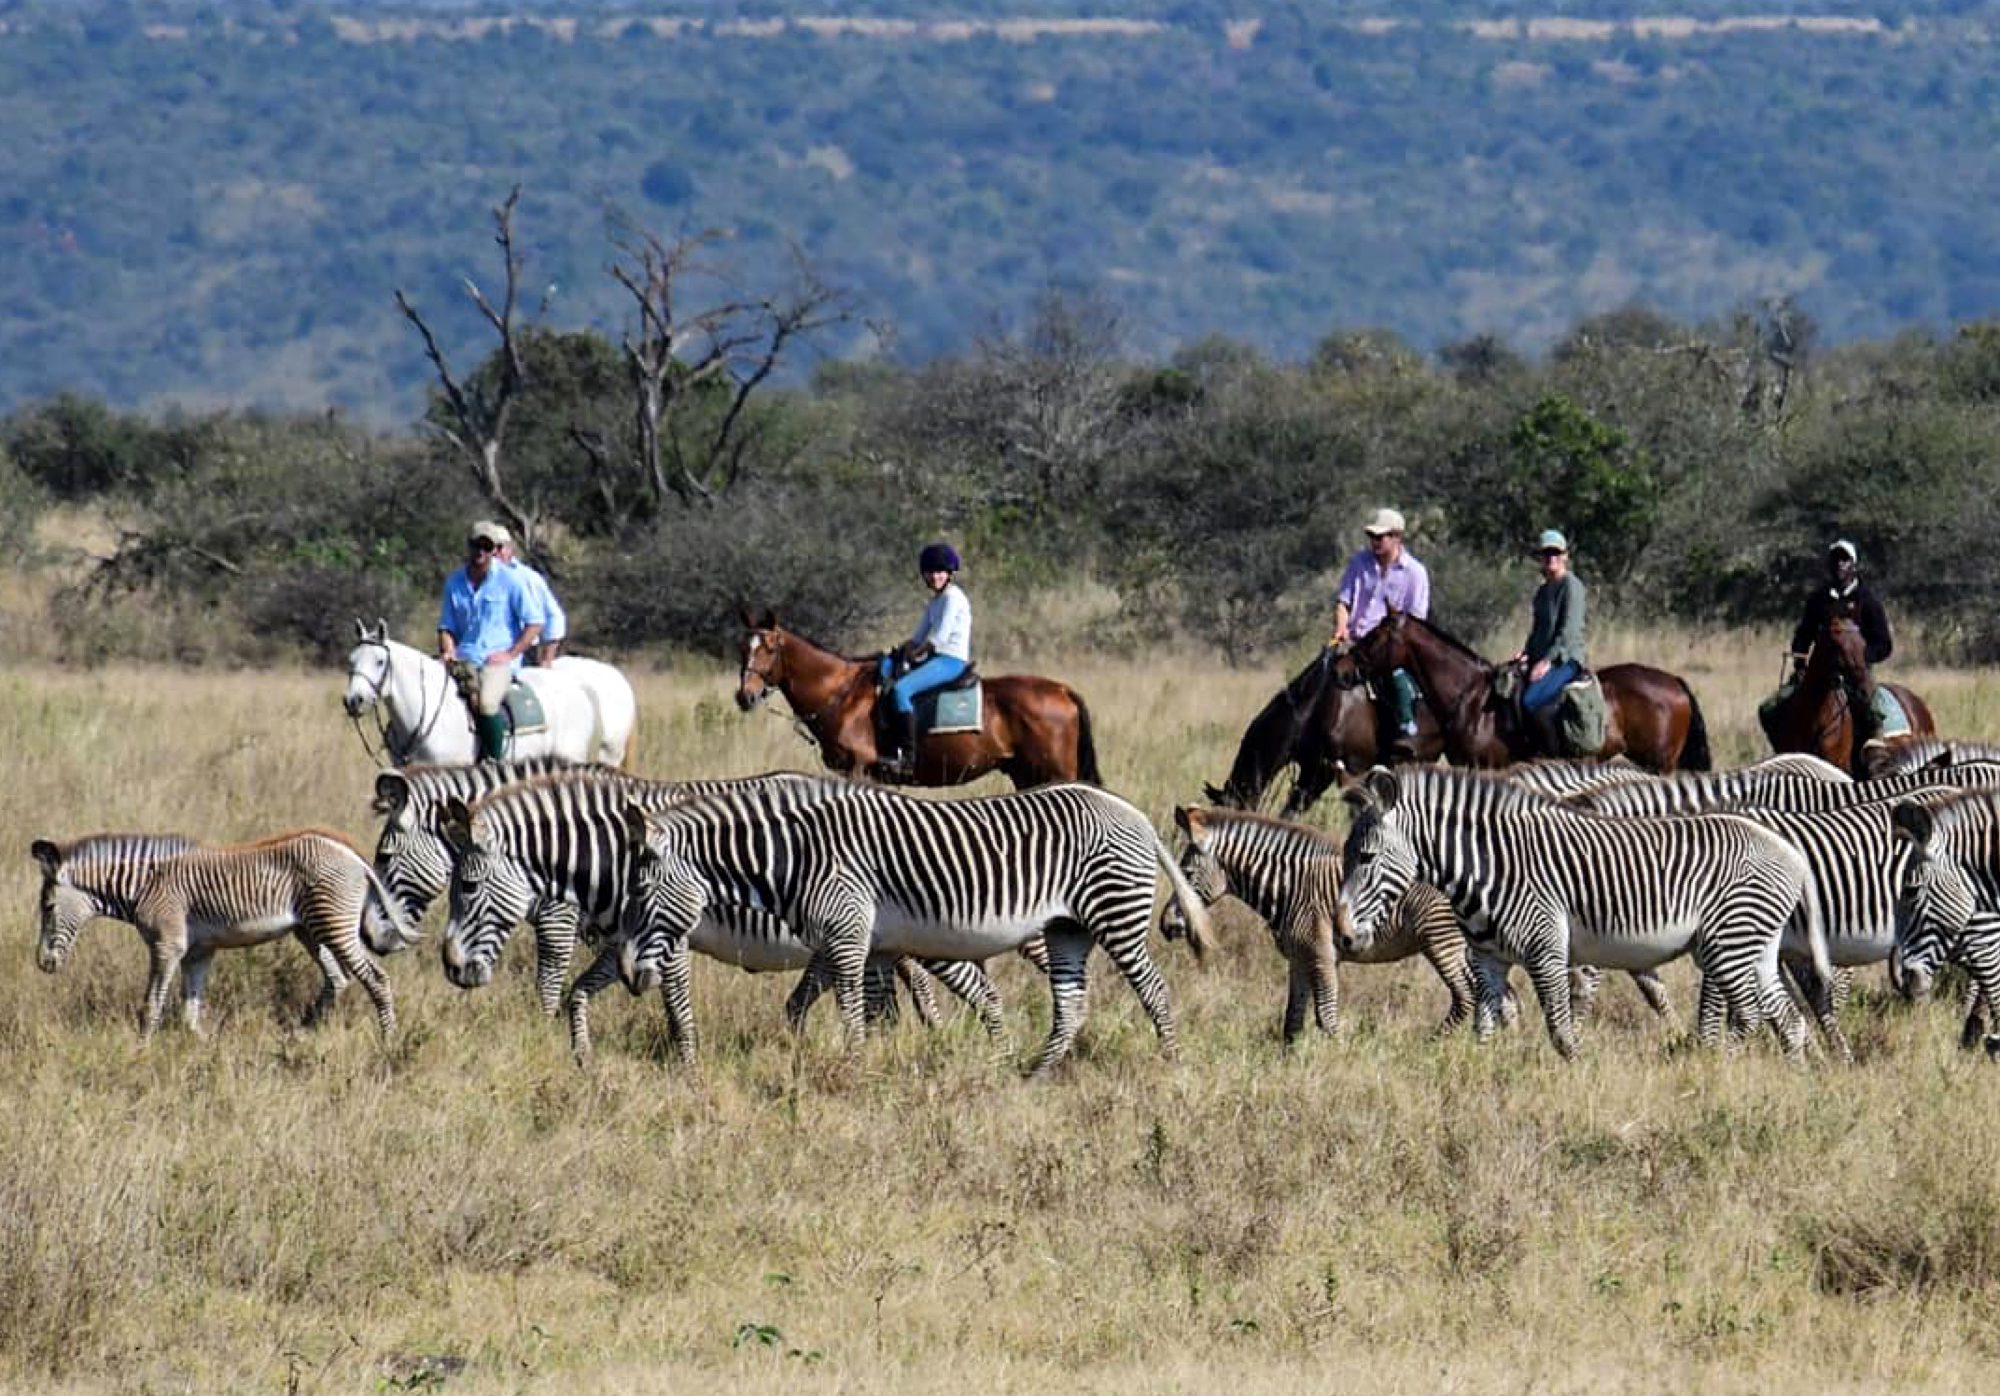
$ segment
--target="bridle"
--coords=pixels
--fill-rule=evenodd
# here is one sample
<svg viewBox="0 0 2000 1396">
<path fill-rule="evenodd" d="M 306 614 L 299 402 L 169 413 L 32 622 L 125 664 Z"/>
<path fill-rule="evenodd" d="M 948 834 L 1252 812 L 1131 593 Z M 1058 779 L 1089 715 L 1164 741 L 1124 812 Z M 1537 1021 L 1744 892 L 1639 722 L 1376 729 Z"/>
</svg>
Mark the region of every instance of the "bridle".
<svg viewBox="0 0 2000 1396">
<path fill-rule="evenodd" d="M 420 673 L 419 682 L 420 703 L 419 722 L 406 742 L 399 744 L 394 740 L 391 721 L 384 713 L 383 698 L 394 676 L 394 654 L 386 637 L 363 636 L 357 647 L 372 646 L 382 648 L 384 660 L 380 674 L 362 676 L 370 691 L 365 711 L 374 716 L 377 740 L 372 747 L 359 712 L 350 714 L 350 720 L 365 752 L 378 768 L 403 766 L 410 755 L 430 734 L 445 709 L 450 677 L 448 673 L 440 690 L 437 708 L 431 711 Z"/>
<path fill-rule="evenodd" d="M 819 724 L 846 702 L 868 665 L 863 663 L 846 683 L 810 713 L 802 714 L 793 706 L 791 721 L 795 732 L 804 743 L 816 747 L 823 745 L 818 734 Z M 752 701 L 754 707 L 765 708 L 773 690 L 784 693 L 790 705 L 792 696 L 767 672 L 753 669 L 747 656 L 739 670 L 739 694 L 753 673 L 763 686 Z M 769 632 L 753 632 L 752 637 L 756 642 L 751 652 L 761 649 L 776 655 L 780 647 L 776 641 L 762 637 Z"/>
</svg>

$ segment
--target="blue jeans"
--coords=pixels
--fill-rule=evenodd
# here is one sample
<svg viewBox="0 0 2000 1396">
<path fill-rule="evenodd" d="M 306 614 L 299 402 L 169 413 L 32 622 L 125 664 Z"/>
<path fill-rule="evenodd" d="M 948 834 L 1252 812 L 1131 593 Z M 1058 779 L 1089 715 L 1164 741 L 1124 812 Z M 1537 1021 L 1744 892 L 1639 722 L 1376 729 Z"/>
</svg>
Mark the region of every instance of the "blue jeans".
<svg viewBox="0 0 2000 1396">
<path fill-rule="evenodd" d="M 959 678 L 968 667 L 967 662 L 954 657 L 937 654 L 911 669 L 895 682 L 890 691 L 891 702 L 897 712 L 907 714 L 913 712 L 913 698 L 924 692 L 941 687 Z M 886 680 L 892 671 L 893 657 L 884 655 L 880 661 L 879 674 Z"/>
<path fill-rule="evenodd" d="M 1581 666 L 1573 660 L 1552 666 L 1540 679 L 1530 684 L 1521 697 L 1524 711 L 1536 711 L 1556 701 L 1565 686 L 1576 679 L 1581 672 Z"/>
</svg>

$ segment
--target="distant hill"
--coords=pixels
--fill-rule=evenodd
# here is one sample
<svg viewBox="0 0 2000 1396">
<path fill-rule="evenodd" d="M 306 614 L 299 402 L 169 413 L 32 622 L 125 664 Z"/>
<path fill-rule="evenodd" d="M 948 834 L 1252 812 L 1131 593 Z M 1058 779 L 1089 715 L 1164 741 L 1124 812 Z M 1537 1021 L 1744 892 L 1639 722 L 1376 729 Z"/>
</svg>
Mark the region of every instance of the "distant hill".
<svg viewBox="0 0 2000 1396">
<path fill-rule="evenodd" d="M 407 288 L 467 362 L 487 348 L 457 278 L 496 275 L 486 211 L 518 181 L 529 283 L 556 287 L 551 320 L 616 330 L 621 295 L 605 275 L 607 208 L 659 230 L 731 226 L 738 273 L 753 286 L 777 277 L 795 243 L 912 357 L 951 351 L 1050 283 L 1096 287 L 1121 304 L 1137 351 L 1223 333 L 1295 356 L 1338 327 L 1383 326 L 1428 349 L 1486 332 L 1534 350 L 1585 314 L 1636 300 L 1694 319 L 1764 296 L 1792 295 L 1833 339 L 1976 319 L 2000 308 L 2000 255 L 1986 217 L 2000 187 L 2000 73 L 1990 61 L 1997 22 L 1985 10 L 1676 6 L 1677 19 L 1566 5 L 1558 17 L 1444 4 L 1311 16 L 1304 7 L 1134 3 L 687 7 L 667 15 L 594 7 L 353 4 L 343 8 L 45 7 L 0 11 L 0 364 L 0 407 L 66 389 L 129 406 L 164 401 L 342 407 L 372 420 L 404 421 L 418 410 L 429 372 L 390 294 Z M 861 330 L 835 352 L 875 346 Z"/>
</svg>

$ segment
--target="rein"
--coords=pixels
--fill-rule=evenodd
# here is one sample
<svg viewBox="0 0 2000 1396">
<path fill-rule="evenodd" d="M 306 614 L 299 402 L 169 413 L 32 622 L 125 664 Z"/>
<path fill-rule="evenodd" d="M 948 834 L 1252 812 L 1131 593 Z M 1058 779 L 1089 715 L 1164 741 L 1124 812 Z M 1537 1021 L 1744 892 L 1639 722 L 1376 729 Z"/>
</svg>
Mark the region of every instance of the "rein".
<svg viewBox="0 0 2000 1396">
<path fill-rule="evenodd" d="M 812 712 L 802 715 L 794 704 L 790 692 L 781 684 L 773 682 L 768 674 L 758 673 L 767 690 L 775 690 L 782 694 L 791 708 L 791 722 L 794 730 L 802 742 L 817 749 L 824 746 L 816 728 L 826 717 L 844 704 L 864 674 L 870 672 L 871 664 L 861 660 L 847 682 Z M 752 671 L 747 663 L 742 668 L 739 677 L 739 688 Z"/>
<path fill-rule="evenodd" d="M 392 721 L 383 712 L 383 697 L 394 675 L 394 654 L 386 639 L 366 639 L 362 643 L 381 647 L 384 652 L 384 666 L 380 677 L 368 679 L 371 695 L 367 711 L 374 717 L 378 740 L 372 749 L 359 714 L 352 715 L 350 719 L 358 739 L 371 760 L 380 768 L 387 766 L 399 767 L 405 764 L 411 752 L 426 740 L 445 710 L 450 680 L 449 672 L 440 690 L 437 708 L 431 711 L 424 689 L 422 670 L 419 668 L 419 723 L 407 741 L 400 746 L 393 740 Z"/>
</svg>

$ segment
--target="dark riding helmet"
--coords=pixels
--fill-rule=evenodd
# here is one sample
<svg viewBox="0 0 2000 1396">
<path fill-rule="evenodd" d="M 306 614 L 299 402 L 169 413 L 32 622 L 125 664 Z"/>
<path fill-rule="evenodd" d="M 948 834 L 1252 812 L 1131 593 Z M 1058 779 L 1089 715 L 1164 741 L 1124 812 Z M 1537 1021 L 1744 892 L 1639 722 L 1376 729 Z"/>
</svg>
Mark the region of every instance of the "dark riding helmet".
<svg viewBox="0 0 2000 1396">
<path fill-rule="evenodd" d="M 946 543 L 936 542 L 923 547 L 919 557 L 919 573 L 928 573 L 942 571 L 954 573 L 961 569 L 961 560 L 953 548 Z"/>
</svg>

